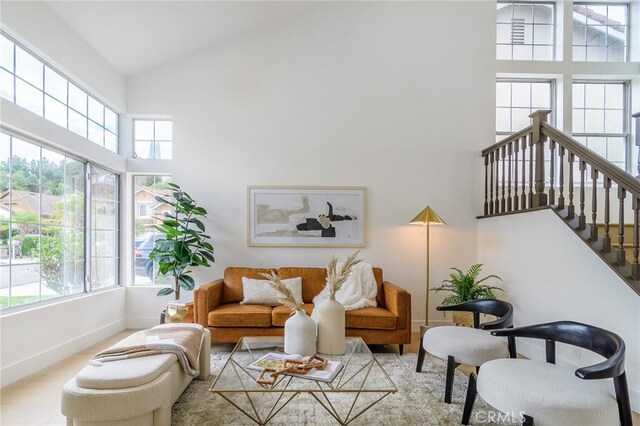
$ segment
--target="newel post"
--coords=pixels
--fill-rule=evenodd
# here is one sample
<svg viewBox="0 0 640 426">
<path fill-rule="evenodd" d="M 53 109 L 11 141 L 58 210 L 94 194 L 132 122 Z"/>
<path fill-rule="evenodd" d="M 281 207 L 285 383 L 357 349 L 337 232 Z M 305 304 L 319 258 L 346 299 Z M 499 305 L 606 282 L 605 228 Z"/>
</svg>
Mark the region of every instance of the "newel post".
<svg viewBox="0 0 640 426">
<path fill-rule="evenodd" d="M 547 137 L 542 134 L 542 123 L 546 123 L 548 115 L 552 112 L 549 110 L 539 110 L 534 112 L 529 116 L 532 120 L 532 139 L 535 149 L 535 168 L 534 172 L 535 190 L 532 201 L 532 207 L 539 207 L 548 205 L 548 195 L 544 192 L 545 186 L 545 181 L 544 142 L 546 141 Z"/>
</svg>

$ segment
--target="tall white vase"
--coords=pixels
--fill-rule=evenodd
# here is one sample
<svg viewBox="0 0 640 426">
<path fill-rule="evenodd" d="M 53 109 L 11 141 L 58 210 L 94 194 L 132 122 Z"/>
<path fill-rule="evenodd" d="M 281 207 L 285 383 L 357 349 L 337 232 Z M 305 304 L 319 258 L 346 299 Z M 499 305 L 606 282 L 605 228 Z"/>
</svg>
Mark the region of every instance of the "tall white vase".
<svg viewBox="0 0 640 426">
<path fill-rule="evenodd" d="M 318 349 L 319 353 L 334 355 L 340 355 L 344 354 L 345 348 L 345 311 L 344 307 L 340 302 L 336 301 L 334 296 L 328 296 L 330 297 L 314 308 L 314 317 L 317 323 Z"/>
<path fill-rule="evenodd" d="M 310 356 L 316 354 L 316 326 L 315 321 L 308 316 L 303 310 L 299 310 L 285 322 L 284 329 L 284 351 L 288 354 L 296 354 L 304 356 Z"/>
</svg>

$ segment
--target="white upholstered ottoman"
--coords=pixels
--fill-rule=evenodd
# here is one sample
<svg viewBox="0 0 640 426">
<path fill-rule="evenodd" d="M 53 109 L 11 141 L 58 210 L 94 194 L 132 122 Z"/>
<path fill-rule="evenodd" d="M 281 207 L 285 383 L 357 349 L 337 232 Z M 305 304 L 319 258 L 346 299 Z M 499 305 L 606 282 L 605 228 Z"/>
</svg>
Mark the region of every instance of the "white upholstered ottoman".
<svg viewBox="0 0 640 426">
<path fill-rule="evenodd" d="M 175 354 L 165 353 L 98 364 L 90 363 L 65 385 L 62 392 L 61 411 L 67 418 L 67 425 L 86 425 L 115 426 L 134 425 L 138 426 L 149 425 L 169 425 L 171 421 L 171 406 L 179 397 L 193 378 L 184 371 Z M 203 328 L 203 336 L 198 360 L 200 373 L 199 380 L 205 380 L 210 374 L 210 332 Z M 202 327 L 194 323 L 193 327 Z"/>
</svg>

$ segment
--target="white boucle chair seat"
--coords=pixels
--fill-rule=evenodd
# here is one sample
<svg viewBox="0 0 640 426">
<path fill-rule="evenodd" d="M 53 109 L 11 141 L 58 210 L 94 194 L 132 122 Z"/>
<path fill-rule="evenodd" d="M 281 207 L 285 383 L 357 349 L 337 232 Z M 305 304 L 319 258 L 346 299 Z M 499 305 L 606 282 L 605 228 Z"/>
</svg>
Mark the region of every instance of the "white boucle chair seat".
<svg viewBox="0 0 640 426">
<path fill-rule="evenodd" d="M 517 416 L 522 412 L 533 417 L 536 426 L 552 425 L 573 426 L 596 426 L 619 425 L 620 421 L 616 399 L 613 395 L 613 380 L 584 380 L 577 377 L 573 369 L 544 362 L 519 359 L 497 359 L 483 364 L 478 375 L 477 390 L 481 398 L 490 405 L 504 413 Z"/>
<path fill-rule="evenodd" d="M 425 332 L 423 340 L 423 346 L 426 351 L 439 358 L 447 360 L 448 356 L 453 356 L 456 362 L 471 365 L 479 366 L 488 361 L 500 358 L 509 358 L 509 353 L 507 341 L 505 338 L 493 336 L 487 331 L 468 327 L 448 326 L 432 327 Z"/>
</svg>

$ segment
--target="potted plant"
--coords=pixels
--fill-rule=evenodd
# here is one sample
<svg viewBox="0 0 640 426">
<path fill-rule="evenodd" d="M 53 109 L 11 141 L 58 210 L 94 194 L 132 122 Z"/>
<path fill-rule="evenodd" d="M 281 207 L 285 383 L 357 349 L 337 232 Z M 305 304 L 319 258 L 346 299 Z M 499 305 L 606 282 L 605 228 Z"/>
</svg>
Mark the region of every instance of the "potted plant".
<svg viewBox="0 0 640 426">
<path fill-rule="evenodd" d="M 192 267 L 210 267 L 214 261 L 213 252 L 214 248 L 210 242 L 210 236 L 205 233 L 205 226 L 200 219 L 206 217 L 207 211 L 196 203 L 189 194 L 185 192 L 175 183 L 166 184 L 172 189 L 172 200 L 159 196 L 154 197 L 157 201 L 171 206 L 172 212 L 166 212 L 160 217 L 161 223 L 152 227 L 160 233 L 161 238 L 156 239 L 152 250 L 149 255 L 150 260 L 157 264 L 158 275 L 173 277 L 173 287 L 162 288 L 157 293 L 158 297 L 175 293 L 175 300 L 179 300 L 181 289 L 192 291 L 195 286 L 194 280 L 190 275 Z"/>
<path fill-rule="evenodd" d="M 483 264 L 473 264 L 466 273 L 458 268 L 450 268 L 453 272 L 449 274 L 449 279 L 443 280 L 442 285 L 431 290 L 437 293 L 442 291 L 452 293 L 443 299 L 442 305 L 451 305 L 458 304 L 477 299 L 495 299 L 494 290 L 503 290 L 499 287 L 482 284 L 481 283 L 492 278 L 503 280 L 498 276 L 493 274 L 477 279 L 482 269 Z M 453 312 L 453 320 L 455 324 L 469 326 L 473 327 L 473 314 L 470 312 Z"/>
</svg>

